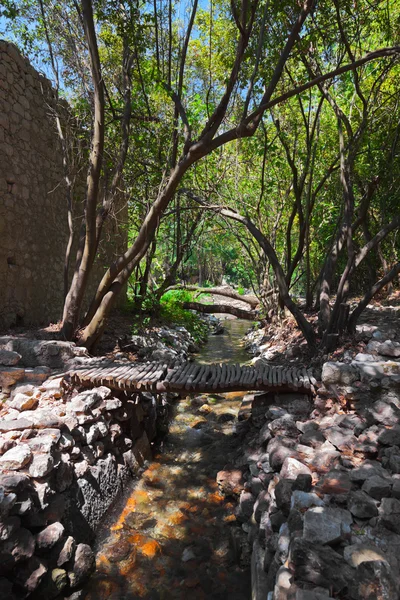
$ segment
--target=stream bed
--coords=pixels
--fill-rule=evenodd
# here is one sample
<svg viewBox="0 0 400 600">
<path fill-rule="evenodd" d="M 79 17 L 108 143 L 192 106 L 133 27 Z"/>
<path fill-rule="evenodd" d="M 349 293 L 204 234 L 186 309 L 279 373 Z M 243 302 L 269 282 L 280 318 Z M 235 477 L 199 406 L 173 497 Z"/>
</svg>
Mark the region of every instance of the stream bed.
<svg viewBox="0 0 400 600">
<path fill-rule="evenodd" d="M 239 443 L 237 436 L 237 415 L 244 392 L 220 394 L 207 394 L 183 398 L 175 405 L 168 435 L 152 462 L 119 503 L 108 515 L 98 536 L 96 563 L 96 571 L 87 585 L 85 599 L 90 600 L 105 598 L 113 600 L 126 600 L 143 599 L 149 600 L 182 599 L 248 600 L 251 594 L 249 569 L 239 561 L 235 554 L 234 531 L 238 527 L 235 516 L 236 502 L 220 494 L 216 481 L 217 472 L 233 459 Z M 212 336 L 196 360 L 203 362 L 243 362 L 247 358 L 240 340 L 250 325 L 247 321 L 225 320 L 226 329 L 224 335 Z"/>
</svg>

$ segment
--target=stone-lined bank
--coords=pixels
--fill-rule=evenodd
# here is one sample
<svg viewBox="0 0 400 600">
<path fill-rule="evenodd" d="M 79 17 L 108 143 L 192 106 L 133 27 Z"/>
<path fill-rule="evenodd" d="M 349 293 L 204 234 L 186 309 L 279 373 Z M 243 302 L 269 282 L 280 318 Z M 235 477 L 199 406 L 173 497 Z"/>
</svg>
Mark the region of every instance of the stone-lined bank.
<svg viewBox="0 0 400 600">
<path fill-rule="evenodd" d="M 62 379 L 49 379 L 38 387 L 27 385 L 17 387 L 6 404 L 7 416 L 0 421 L 0 593 L 1 599 L 30 597 L 44 600 L 59 597 L 69 597 L 83 582 L 94 566 L 94 558 L 91 548 L 96 528 L 108 508 L 121 492 L 126 482 L 138 476 L 146 460 L 151 458 L 151 442 L 156 434 L 156 401 L 151 395 L 115 396 L 105 386 L 71 394 L 62 387 Z"/>
<path fill-rule="evenodd" d="M 400 404 L 396 376 L 363 383 L 353 379 L 353 386 L 336 383 L 331 386 L 321 386 L 317 398 L 292 394 L 280 395 L 264 394 L 248 395 L 243 404 L 242 417 L 251 417 L 242 423 L 243 442 L 234 465 L 219 473 L 217 478 L 221 491 L 239 498 L 237 517 L 252 548 L 252 596 L 254 600 L 326 600 L 334 598 L 361 600 L 398 600 L 400 585 L 399 553 L 400 547 Z"/>
<path fill-rule="evenodd" d="M 82 391 L 70 388 L 61 373 L 78 364 L 96 364 L 105 359 L 91 359 L 85 350 L 69 342 L 33 340 L 9 336 L 0 338 L 0 382 L 2 403 L 0 407 L 0 597 L 4 600 L 30 598 L 44 600 L 58 598 L 79 598 L 82 584 L 94 568 L 94 556 L 91 548 L 97 527 L 109 507 L 120 494 L 126 484 L 139 476 L 146 461 L 152 458 L 151 444 L 156 437 L 157 399 L 150 394 L 116 394 L 104 386 Z M 121 354 L 121 366 L 128 360 Z M 184 338 L 183 331 L 175 337 Z"/>
</svg>

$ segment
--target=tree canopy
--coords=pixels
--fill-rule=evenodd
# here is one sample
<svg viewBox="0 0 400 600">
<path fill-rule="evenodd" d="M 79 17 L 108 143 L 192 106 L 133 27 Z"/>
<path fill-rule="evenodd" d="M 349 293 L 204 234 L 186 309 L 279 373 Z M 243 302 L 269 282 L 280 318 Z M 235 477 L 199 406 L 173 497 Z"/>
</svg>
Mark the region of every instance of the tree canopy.
<svg viewBox="0 0 400 600">
<path fill-rule="evenodd" d="M 312 348 L 347 329 L 352 331 L 363 308 L 384 286 L 391 285 L 400 271 L 399 256 L 399 110 L 400 2 L 396 0 L 347 0 L 313 1 L 221 0 L 177 2 L 172 0 L 136 1 L 6 0 L 1 11 L 6 34 L 52 81 L 60 101 L 66 99 L 77 122 L 74 144 L 55 114 L 55 122 L 64 155 L 66 202 L 85 201 L 83 225 L 70 223 L 71 238 L 80 235 L 73 278 L 66 277 L 63 334 L 70 339 L 77 335 L 90 349 L 98 342 L 117 297 L 128 283 L 137 311 L 149 293 L 159 299 L 168 287 L 180 281 L 219 284 L 223 279 L 258 294 L 265 314 L 285 308 L 291 311 Z M 113 216 L 116 197 L 122 195 L 128 207 L 129 248 L 114 260 L 99 283 L 86 315 L 81 306 L 101 239 L 104 222 Z M 71 154 L 78 144 L 89 173 L 84 198 L 74 189 Z M 296 299 L 300 296 L 305 298 L 306 308 L 320 311 L 317 332 Z M 358 306 L 350 313 L 350 295 L 359 296 Z M 66 250 L 66 274 L 71 260 L 71 242 Z"/>
</svg>

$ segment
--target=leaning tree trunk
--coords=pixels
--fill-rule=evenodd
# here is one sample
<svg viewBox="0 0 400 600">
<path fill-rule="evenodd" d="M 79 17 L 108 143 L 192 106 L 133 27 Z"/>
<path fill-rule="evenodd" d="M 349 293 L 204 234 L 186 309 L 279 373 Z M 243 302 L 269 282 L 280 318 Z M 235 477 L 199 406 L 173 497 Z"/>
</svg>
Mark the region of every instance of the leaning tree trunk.
<svg viewBox="0 0 400 600">
<path fill-rule="evenodd" d="M 77 263 L 71 285 L 65 301 L 63 314 L 62 335 L 67 339 L 72 339 L 77 328 L 82 304 L 92 266 L 95 258 L 96 248 L 96 211 L 103 156 L 104 142 L 104 88 L 102 80 L 101 69 L 94 23 L 92 7 L 90 0 L 82 0 L 82 16 L 86 40 L 89 50 L 91 71 L 94 90 L 94 124 L 87 182 L 85 209 L 85 236 L 82 254 Z"/>
<path fill-rule="evenodd" d="M 185 309 L 192 310 L 203 313 L 208 314 L 212 314 L 216 313 L 221 314 L 230 314 L 238 318 L 253 321 L 259 318 L 256 311 L 251 310 L 247 310 L 233 306 L 220 304 L 214 305 L 208 305 L 196 302 L 184 302 L 182 306 Z"/>
<path fill-rule="evenodd" d="M 349 332 L 353 333 L 355 332 L 357 323 L 360 316 L 372 298 L 384 287 L 391 283 L 396 276 L 400 273 L 400 262 L 398 262 L 382 279 L 377 282 L 368 291 L 351 314 L 348 323 L 348 328 Z"/>
</svg>

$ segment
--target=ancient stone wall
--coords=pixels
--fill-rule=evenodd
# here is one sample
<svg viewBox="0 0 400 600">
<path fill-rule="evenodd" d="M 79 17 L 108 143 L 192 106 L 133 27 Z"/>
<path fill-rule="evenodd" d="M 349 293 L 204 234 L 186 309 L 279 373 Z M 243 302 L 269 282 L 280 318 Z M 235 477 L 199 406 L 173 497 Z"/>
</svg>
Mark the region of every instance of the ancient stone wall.
<svg viewBox="0 0 400 600">
<path fill-rule="evenodd" d="M 15 600 L 28 597 L 34 600 L 50 600 L 82 597 L 79 589 L 94 567 L 93 543 L 96 530 L 109 507 L 132 479 L 138 478 L 146 462 L 152 458 L 151 443 L 155 438 L 157 417 L 156 398 L 148 393 L 129 395 L 121 392 L 116 394 L 104 386 L 84 390 L 79 393 L 70 386 L 67 378 L 53 376 L 48 379 L 52 368 L 68 368 L 68 364 L 94 364 L 83 349 L 69 342 L 21 339 L 21 354 L 2 346 L 8 338 L 0 338 L 0 345 L 0 413 L 0 599 Z M 28 368 L 22 365 L 35 365 L 39 359 L 42 367 Z"/>
<path fill-rule="evenodd" d="M 63 270 L 65 251 L 68 239 L 67 208 L 63 171 L 62 155 L 52 110 L 55 102 L 55 97 L 49 81 L 37 72 L 12 44 L 0 40 L 0 329 L 15 325 L 42 324 L 58 321 L 61 316 L 63 301 Z M 99 275 L 103 272 L 111 257 L 126 246 L 126 233 L 114 221 L 107 224 L 103 241 L 92 279 L 92 292 Z M 77 195 L 77 204 L 75 208 L 75 226 L 79 229 L 83 194 Z M 86 175 L 84 164 L 80 173 L 82 190 Z M 127 211 L 118 209 L 119 222 Z"/>
</svg>

